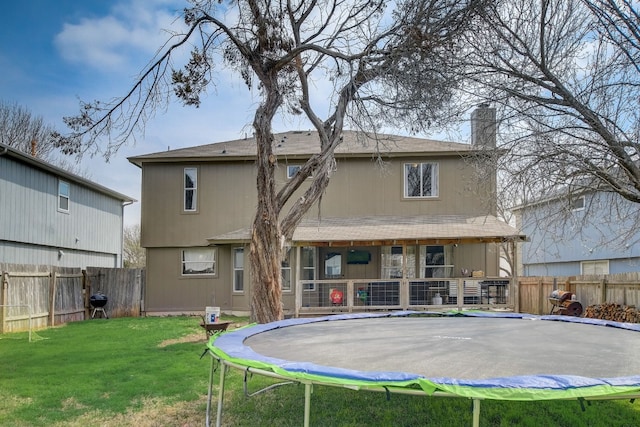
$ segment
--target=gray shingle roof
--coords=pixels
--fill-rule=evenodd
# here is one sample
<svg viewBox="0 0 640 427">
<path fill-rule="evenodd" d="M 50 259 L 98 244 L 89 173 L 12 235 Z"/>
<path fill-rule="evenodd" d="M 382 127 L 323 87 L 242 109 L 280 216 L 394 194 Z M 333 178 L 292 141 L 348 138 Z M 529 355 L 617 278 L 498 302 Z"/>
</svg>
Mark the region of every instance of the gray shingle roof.
<svg viewBox="0 0 640 427">
<path fill-rule="evenodd" d="M 377 134 L 375 139 L 361 132 L 351 131 L 343 131 L 343 142 L 336 148 L 335 155 L 368 156 L 378 153 L 385 155 L 409 155 L 413 153 L 437 153 L 441 154 L 446 153 L 454 154 L 474 151 L 474 147 L 468 144 L 440 141 L 420 138 L 382 134 Z M 227 159 L 252 158 L 256 156 L 256 142 L 254 137 L 249 138 L 178 149 L 138 156 L 130 157 L 129 161 L 138 165 L 145 161 L 182 161 L 192 159 L 218 161 L 223 161 Z M 317 132 L 313 131 L 290 131 L 282 133 L 275 134 L 275 154 L 280 155 L 305 157 L 320 151 L 320 145 Z"/>
<path fill-rule="evenodd" d="M 382 244 L 409 242 L 424 243 L 425 241 L 460 242 L 498 242 L 508 240 L 524 240 L 525 236 L 521 234 L 514 228 L 490 215 L 473 217 L 460 215 L 433 215 L 411 217 L 383 216 L 348 218 L 323 218 L 319 220 L 303 220 L 293 233 L 293 242 L 326 245 L 342 243 L 365 244 L 369 243 Z M 249 241 L 250 229 L 243 229 L 209 238 L 210 243 L 228 243 Z"/>
</svg>

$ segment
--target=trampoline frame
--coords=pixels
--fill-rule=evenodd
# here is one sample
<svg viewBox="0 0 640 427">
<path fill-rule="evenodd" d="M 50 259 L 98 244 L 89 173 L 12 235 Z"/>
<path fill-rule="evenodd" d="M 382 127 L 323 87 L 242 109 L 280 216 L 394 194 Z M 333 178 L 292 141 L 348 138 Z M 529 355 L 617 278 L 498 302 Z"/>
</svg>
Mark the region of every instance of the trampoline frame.
<svg viewBox="0 0 640 427">
<path fill-rule="evenodd" d="M 213 380 L 217 362 L 219 369 L 219 387 L 217 403 L 216 426 L 221 427 L 224 400 L 225 378 L 230 367 L 245 372 L 245 395 L 251 396 L 281 385 L 296 383 L 305 385 L 304 420 L 304 427 L 310 426 L 311 394 L 313 385 L 348 388 L 358 390 L 432 397 L 445 397 L 466 398 L 472 400 L 472 427 L 480 427 L 480 400 L 538 400 L 524 398 L 504 399 L 480 396 L 483 393 L 467 393 L 464 389 L 462 394 L 437 389 L 429 390 L 403 386 L 401 381 L 390 381 L 386 386 L 379 383 L 369 385 L 362 381 L 345 379 L 336 380 L 322 377 L 322 375 L 302 373 L 298 371 L 290 371 L 260 362 L 240 358 L 226 353 L 214 344 L 219 337 L 234 332 L 223 332 L 214 336 L 209 340 L 207 351 L 211 357 L 206 414 L 206 426 L 210 427 L 213 392 Z M 355 318 L 408 316 L 412 315 L 445 316 L 461 316 L 510 318 L 552 320 L 608 326 L 640 332 L 640 325 L 556 315 L 536 316 L 526 314 L 467 312 L 445 312 L 405 311 L 397 312 L 337 315 L 311 319 L 292 319 L 264 325 L 256 325 L 256 334 L 273 329 L 295 325 L 299 321 L 314 322 Z M 583 405 L 585 401 L 608 400 L 634 400 L 640 398 L 640 377 L 633 376 L 630 384 L 617 384 L 607 387 L 607 393 L 597 387 L 585 386 L 583 390 L 573 391 L 564 397 L 546 397 L 545 400 L 577 400 Z M 247 394 L 246 381 L 249 373 L 277 379 L 284 382 L 271 385 L 252 394 Z"/>
</svg>

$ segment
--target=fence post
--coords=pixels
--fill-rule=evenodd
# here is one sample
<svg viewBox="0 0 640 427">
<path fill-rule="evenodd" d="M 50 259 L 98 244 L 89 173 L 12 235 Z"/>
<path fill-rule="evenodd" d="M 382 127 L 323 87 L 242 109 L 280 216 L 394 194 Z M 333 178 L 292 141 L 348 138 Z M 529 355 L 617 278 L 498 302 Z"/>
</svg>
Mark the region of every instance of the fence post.
<svg viewBox="0 0 640 427">
<path fill-rule="evenodd" d="M 543 314 L 543 297 L 544 299 L 543 292 L 543 282 L 542 278 L 538 278 L 537 287 L 538 285 L 538 309 L 536 314 L 541 315 Z"/>
<path fill-rule="evenodd" d="M 603 278 L 600 282 L 601 289 L 601 293 L 600 300 L 601 298 L 600 304 L 603 304 L 607 302 L 607 282 L 606 278 Z"/>
<path fill-rule="evenodd" d="M 49 316 L 49 326 L 55 326 L 55 304 L 56 292 L 57 274 L 59 274 L 55 271 L 51 274 L 50 272 L 50 293 Z"/>
<path fill-rule="evenodd" d="M 1 272 L 1 276 L 2 280 L 1 281 L 2 291 L 0 299 L 0 305 L 4 305 L 8 303 L 8 272 Z M 4 333 L 6 326 L 6 312 L 7 308 L 3 306 L 0 306 L 0 333 Z"/>
<path fill-rule="evenodd" d="M 85 311 L 85 320 L 90 319 L 90 309 L 89 305 L 91 292 L 91 288 L 90 279 L 87 270 L 82 270 L 83 278 L 83 296 Z"/>
</svg>

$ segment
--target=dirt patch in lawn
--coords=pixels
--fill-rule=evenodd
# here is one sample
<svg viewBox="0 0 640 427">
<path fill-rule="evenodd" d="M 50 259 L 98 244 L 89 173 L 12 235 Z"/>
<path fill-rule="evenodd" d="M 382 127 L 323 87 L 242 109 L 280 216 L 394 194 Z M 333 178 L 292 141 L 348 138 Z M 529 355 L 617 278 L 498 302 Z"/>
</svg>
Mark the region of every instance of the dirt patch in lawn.
<svg viewBox="0 0 640 427">
<path fill-rule="evenodd" d="M 160 343 L 158 347 L 162 348 L 170 345 L 182 343 L 207 342 L 208 338 L 205 333 L 204 329 L 202 329 L 202 332 L 190 334 L 179 338 L 165 340 Z M 229 331 L 242 327 L 246 326 L 249 322 L 235 322 L 230 324 L 228 328 Z"/>
<path fill-rule="evenodd" d="M 206 399 L 193 402 L 179 402 L 172 404 L 168 404 L 160 399 L 145 399 L 142 403 L 141 408 L 135 410 L 130 410 L 123 414 L 104 413 L 100 411 L 90 411 L 73 420 L 53 425 L 57 427 L 85 427 L 89 425 L 98 425 L 102 427 L 117 427 L 126 426 L 147 427 L 168 426 L 191 427 L 199 427 L 205 425 Z"/>
</svg>

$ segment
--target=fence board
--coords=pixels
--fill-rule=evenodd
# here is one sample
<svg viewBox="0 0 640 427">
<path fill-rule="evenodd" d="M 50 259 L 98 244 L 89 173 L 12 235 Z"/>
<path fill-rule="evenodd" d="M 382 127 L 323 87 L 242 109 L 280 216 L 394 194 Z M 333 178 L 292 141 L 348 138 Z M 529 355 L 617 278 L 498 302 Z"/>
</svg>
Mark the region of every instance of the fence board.
<svg viewBox="0 0 640 427">
<path fill-rule="evenodd" d="M 31 328 L 36 329 L 69 322 L 88 319 L 90 315 L 89 298 L 93 279 L 94 290 L 101 290 L 109 299 L 109 317 L 139 316 L 141 312 L 143 290 L 145 278 L 144 269 L 117 269 L 97 268 L 89 269 L 89 273 L 78 268 L 66 268 L 50 266 L 20 265 L 0 263 L 0 281 L 2 288 L 0 295 L 0 333 L 25 331 L 29 329 L 29 317 L 31 317 Z"/>
<path fill-rule="evenodd" d="M 86 270 L 87 284 L 86 288 L 90 295 L 100 292 L 107 296 L 108 300 L 105 309 L 110 317 L 135 317 L 140 316 L 141 310 L 143 269 L 106 268 L 88 267 Z"/>
<path fill-rule="evenodd" d="M 594 276 L 556 277 L 556 289 L 565 290 L 575 293 L 577 299 L 585 309 L 591 305 L 611 303 L 636 307 L 640 304 L 640 273 L 627 273 L 611 275 Z M 553 290 L 553 278 L 547 277 L 519 277 L 517 283 L 519 299 L 519 311 L 524 313 L 537 314 L 548 314 L 553 306 L 547 300 Z"/>
</svg>

